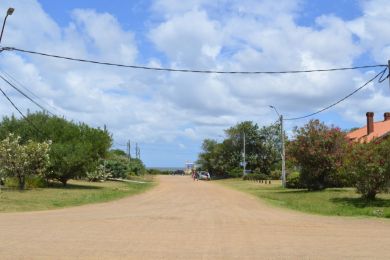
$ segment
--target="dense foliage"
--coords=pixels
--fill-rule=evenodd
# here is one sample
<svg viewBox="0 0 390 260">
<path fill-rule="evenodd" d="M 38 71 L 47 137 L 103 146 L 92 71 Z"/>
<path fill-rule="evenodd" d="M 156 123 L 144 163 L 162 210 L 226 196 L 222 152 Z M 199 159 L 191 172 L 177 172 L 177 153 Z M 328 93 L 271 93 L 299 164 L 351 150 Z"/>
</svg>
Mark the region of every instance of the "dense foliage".
<svg viewBox="0 0 390 260">
<path fill-rule="evenodd" d="M 336 186 L 340 182 L 339 178 L 341 173 L 340 169 L 344 162 L 348 146 L 348 142 L 343 132 L 339 128 L 329 127 L 317 120 L 310 120 L 307 124 L 300 128 L 295 128 L 294 133 L 295 134 L 294 141 L 291 141 L 288 146 L 288 155 L 294 157 L 300 169 L 300 178 L 301 184 L 311 190 L 321 190 L 329 187 Z"/>
<path fill-rule="evenodd" d="M 46 142 L 40 143 L 31 141 L 31 140 L 24 144 L 20 144 L 20 137 L 10 134 L 0 142 L 0 159 L 1 177 L 15 177 L 18 181 L 19 189 L 23 190 L 25 187 L 26 180 L 28 176 L 37 175 L 42 176 L 46 174 L 49 163 L 49 158 L 50 144 Z"/>
<path fill-rule="evenodd" d="M 95 170 L 86 173 L 86 177 L 89 181 L 93 182 L 104 181 L 108 178 L 112 176 L 110 171 L 106 168 L 104 164 L 100 164 Z"/>
<path fill-rule="evenodd" d="M 268 175 L 262 174 L 250 173 L 252 174 L 248 174 L 243 177 L 243 180 L 258 181 L 268 180 L 270 179 Z"/>
<path fill-rule="evenodd" d="M 247 121 L 238 124 L 224 131 L 227 137 L 221 142 L 209 139 L 204 140 L 202 146 L 202 151 L 197 162 L 203 170 L 210 172 L 213 176 L 220 177 L 237 177 L 242 176 L 243 170 L 242 171 L 244 134 L 245 132 L 246 156 L 246 169 L 251 172 L 261 173 L 269 176 L 280 159 L 279 149 L 280 147 L 280 135 L 279 126 L 275 125 L 261 128 L 252 122 Z"/>
<path fill-rule="evenodd" d="M 286 187 L 288 188 L 297 189 L 301 188 L 305 188 L 303 184 L 301 182 L 300 177 L 300 173 L 295 171 L 296 172 L 291 172 L 288 176 L 287 174 L 286 183 Z"/>
<path fill-rule="evenodd" d="M 50 116 L 44 113 L 37 113 L 33 114 L 29 114 L 26 118 L 18 119 L 14 117 L 5 117 L 0 124 L 0 139 L 5 139 L 10 132 L 20 137 L 19 144 L 26 144 L 31 141 L 41 143 L 51 140 L 52 144 L 49 152 L 50 162 L 48 168 L 44 175 L 47 180 L 51 179 L 55 179 L 66 185 L 67 181 L 72 178 L 76 178 L 85 177 L 87 172 L 95 171 L 100 158 L 105 158 L 111 145 L 111 137 L 106 129 L 93 128 L 83 123 L 78 124 L 55 116 Z"/>
<path fill-rule="evenodd" d="M 105 166 L 110 173 L 113 178 L 120 178 L 125 179 L 132 175 L 142 175 L 146 173 L 146 169 L 143 163 L 140 159 L 134 158 L 129 158 L 127 154 L 120 150 L 113 150 L 108 153 L 107 159 L 105 162 Z"/>
<path fill-rule="evenodd" d="M 384 140 L 383 141 L 379 140 L 375 142 L 359 144 L 354 144 L 348 157 L 348 162 L 346 166 L 348 172 L 353 181 L 354 182 L 358 192 L 361 193 L 363 198 L 370 200 L 374 199 L 378 193 L 388 191 L 390 187 L 390 139 Z"/>
</svg>

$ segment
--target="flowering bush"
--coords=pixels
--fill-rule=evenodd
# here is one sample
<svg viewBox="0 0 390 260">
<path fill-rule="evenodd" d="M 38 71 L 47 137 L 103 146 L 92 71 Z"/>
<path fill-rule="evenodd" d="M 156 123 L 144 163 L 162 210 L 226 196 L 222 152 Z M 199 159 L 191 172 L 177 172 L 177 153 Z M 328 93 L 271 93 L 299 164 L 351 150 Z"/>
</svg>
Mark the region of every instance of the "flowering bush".
<svg viewBox="0 0 390 260">
<path fill-rule="evenodd" d="M 297 189 L 304 188 L 302 184 L 301 185 L 300 177 L 300 173 L 295 171 L 296 172 L 293 172 L 288 175 L 287 176 L 286 183 L 286 187 L 288 188 Z"/>
<path fill-rule="evenodd" d="M 5 139 L 0 142 L 0 166 L 4 175 L 18 178 L 19 188 L 24 190 L 25 186 L 26 176 L 35 175 L 44 175 L 49 163 L 49 155 L 50 143 L 46 142 L 40 143 L 29 141 L 24 145 L 20 145 L 20 137 L 10 134 Z"/>
<path fill-rule="evenodd" d="M 111 177 L 111 172 L 103 165 L 99 165 L 94 171 L 88 172 L 86 174 L 87 179 L 92 182 L 104 181 L 108 179 L 107 178 Z"/>
<path fill-rule="evenodd" d="M 390 174 L 390 162 L 388 161 L 390 140 L 387 140 L 382 142 L 375 142 L 360 144 L 355 144 L 352 148 L 348 161 L 347 168 L 350 174 L 353 179 L 358 192 L 361 193 L 363 198 L 370 200 L 375 199 L 377 193 L 389 190 Z"/>
<path fill-rule="evenodd" d="M 347 152 L 348 142 L 344 134 L 339 128 L 329 127 L 317 120 L 312 120 L 303 127 L 294 129 L 295 139 L 288 144 L 287 150 L 288 156 L 292 156 L 294 160 L 300 167 L 300 179 L 301 185 L 306 187 L 310 190 L 320 190 L 333 185 L 331 184 L 337 182 L 339 175 L 339 170 L 343 164 Z"/>
</svg>

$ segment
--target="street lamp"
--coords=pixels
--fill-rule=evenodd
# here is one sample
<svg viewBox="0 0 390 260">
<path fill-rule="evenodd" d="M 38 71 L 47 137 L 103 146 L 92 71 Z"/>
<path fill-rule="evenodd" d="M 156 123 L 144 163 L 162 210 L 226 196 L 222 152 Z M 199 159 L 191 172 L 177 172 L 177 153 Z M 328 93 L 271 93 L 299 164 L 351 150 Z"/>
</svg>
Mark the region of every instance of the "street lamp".
<svg viewBox="0 0 390 260">
<path fill-rule="evenodd" d="M 243 134 L 243 176 L 247 175 L 246 174 L 246 140 L 245 131 Z"/>
<path fill-rule="evenodd" d="M 9 9 L 8 7 L 7 13 L 4 19 L 1 32 L 0 37 L 0 44 L 2 39 L 2 38 L 5 25 L 6 21 L 8 16 L 12 15 L 15 9 L 10 7 Z"/>
<path fill-rule="evenodd" d="M 286 185 L 286 178 L 285 161 L 285 144 L 284 137 L 283 120 L 283 115 L 279 114 L 278 110 L 273 106 L 271 104 L 269 107 L 273 109 L 277 114 L 279 118 L 281 126 L 281 133 L 282 151 L 281 155 L 282 159 L 282 185 L 285 189 Z"/>
</svg>

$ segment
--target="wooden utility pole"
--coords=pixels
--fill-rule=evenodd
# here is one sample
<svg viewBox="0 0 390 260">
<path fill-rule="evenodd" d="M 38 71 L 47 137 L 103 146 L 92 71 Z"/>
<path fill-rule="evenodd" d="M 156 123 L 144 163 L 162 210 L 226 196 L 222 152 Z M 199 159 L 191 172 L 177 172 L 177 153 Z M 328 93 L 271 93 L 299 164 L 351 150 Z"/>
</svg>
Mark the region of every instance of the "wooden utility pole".
<svg viewBox="0 0 390 260">
<path fill-rule="evenodd" d="M 284 128 L 283 115 L 280 115 L 281 130 L 281 134 L 282 150 L 282 184 L 285 189 L 286 186 L 286 177 L 285 160 L 285 141 Z"/>
<path fill-rule="evenodd" d="M 243 176 L 247 175 L 246 174 L 246 140 L 245 131 L 243 134 Z"/>
<path fill-rule="evenodd" d="M 390 86 L 390 60 L 388 60 L 388 67 L 389 81 L 389 88 Z"/>
<path fill-rule="evenodd" d="M 131 143 L 129 139 L 127 143 L 127 148 L 128 158 L 130 161 L 131 157 Z"/>
</svg>

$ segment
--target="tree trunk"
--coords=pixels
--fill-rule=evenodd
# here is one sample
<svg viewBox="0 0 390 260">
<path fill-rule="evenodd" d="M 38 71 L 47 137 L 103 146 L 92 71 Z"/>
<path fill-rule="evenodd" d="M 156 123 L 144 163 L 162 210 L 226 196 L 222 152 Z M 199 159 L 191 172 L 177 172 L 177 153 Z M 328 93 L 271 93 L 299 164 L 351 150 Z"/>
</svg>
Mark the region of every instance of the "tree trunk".
<svg viewBox="0 0 390 260">
<path fill-rule="evenodd" d="M 25 177 L 24 176 L 20 176 L 18 177 L 19 181 L 19 188 L 20 190 L 24 190 L 25 186 Z"/>
<path fill-rule="evenodd" d="M 372 191 L 368 192 L 369 193 L 363 195 L 363 198 L 367 200 L 375 200 L 376 194 L 378 194 L 374 191 Z"/>
<path fill-rule="evenodd" d="M 67 184 L 68 179 L 62 179 L 60 180 L 63 185 L 64 186 L 68 185 Z"/>
</svg>

